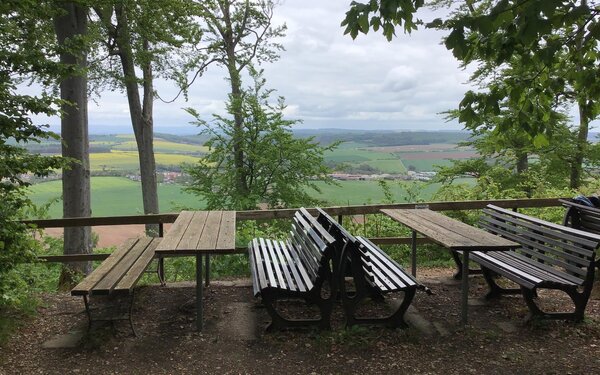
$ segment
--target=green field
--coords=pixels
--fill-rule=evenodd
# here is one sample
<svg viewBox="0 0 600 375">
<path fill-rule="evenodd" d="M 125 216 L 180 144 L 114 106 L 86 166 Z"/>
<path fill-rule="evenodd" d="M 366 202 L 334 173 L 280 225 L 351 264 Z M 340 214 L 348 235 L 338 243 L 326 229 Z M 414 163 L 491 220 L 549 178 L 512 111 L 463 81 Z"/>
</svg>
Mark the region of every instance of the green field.
<svg viewBox="0 0 600 375">
<path fill-rule="evenodd" d="M 92 216 L 108 216 L 133 215 L 143 213 L 141 189 L 140 183 L 119 177 L 92 177 Z M 161 212 L 170 212 L 177 211 L 180 207 L 201 208 L 205 205 L 198 197 L 182 192 L 182 186 L 173 184 L 167 185 L 162 185 L 158 187 Z M 61 196 L 61 181 L 52 181 L 34 185 L 30 188 L 31 192 L 30 196 L 35 204 L 43 204 Z M 49 216 L 55 218 L 62 216 L 62 202 L 56 202 L 50 207 Z"/>
<path fill-rule="evenodd" d="M 90 154 L 90 167 L 92 171 L 101 170 L 121 170 L 130 171 L 139 170 L 139 161 L 137 152 L 133 151 L 113 151 L 109 153 L 94 153 Z M 157 165 L 179 165 L 183 163 L 194 163 L 200 159 L 194 156 L 178 154 L 156 153 L 155 157 Z"/>
<path fill-rule="evenodd" d="M 143 213 L 140 183 L 125 178 L 115 177 L 92 177 L 92 208 L 93 216 L 107 216 L 134 215 Z M 383 192 L 376 181 L 339 181 L 339 186 L 329 185 L 320 182 L 316 183 L 322 190 L 322 194 L 313 193 L 315 197 L 328 202 L 333 205 L 353 205 L 381 203 L 384 198 Z M 174 212 L 184 207 L 200 209 L 204 207 L 204 202 L 195 196 L 183 192 L 181 185 L 169 184 L 171 185 L 159 185 L 160 212 Z M 30 196 L 36 204 L 44 204 L 55 198 L 61 197 L 61 181 L 52 181 L 32 186 Z M 405 202 L 406 190 L 400 186 L 414 184 L 411 182 L 387 181 L 397 203 Z M 440 185 L 434 184 L 425 186 L 420 197 L 425 200 L 429 199 Z M 57 218 L 62 216 L 62 202 L 56 202 L 50 208 L 49 217 Z M 473 179 L 463 179 L 456 182 L 471 182 Z"/>
<path fill-rule="evenodd" d="M 337 181 L 339 186 L 325 184 L 321 182 L 317 182 L 317 186 L 321 189 L 322 194 L 314 193 L 313 195 L 317 198 L 325 201 L 332 205 L 351 205 L 374 204 L 382 203 L 384 196 L 383 192 L 377 181 Z M 423 200 L 429 200 L 432 196 L 439 188 L 441 184 L 426 184 L 407 181 L 386 181 L 393 195 L 393 198 L 396 203 L 406 203 L 407 195 L 406 189 L 415 184 L 423 187 L 420 193 L 419 198 Z M 455 180 L 455 184 L 464 183 L 472 184 L 475 179 L 465 178 Z"/>
<path fill-rule="evenodd" d="M 344 163 L 354 167 L 365 164 L 377 169 L 384 173 L 397 174 L 401 174 L 406 172 L 406 168 L 400 159 L 392 153 L 380 152 L 364 149 L 347 147 L 350 145 L 342 144 L 346 147 L 336 149 L 325 154 L 324 158 L 326 162 L 331 162 L 340 164 Z"/>
<path fill-rule="evenodd" d="M 404 166 L 409 169 L 412 165 L 416 171 L 435 171 L 437 166 L 448 166 L 453 165 L 451 161 L 447 159 L 423 159 L 417 160 L 411 159 L 413 160 L 403 160 Z"/>
<path fill-rule="evenodd" d="M 178 143 L 158 139 L 153 142 L 155 153 L 167 153 L 171 154 L 184 153 L 204 153 L 208 152 L 208 147 L 198 145 Z M 137 151 L 137 143 L 133 140 L 119 143 L 112 147 L 113 150 L 130 151 Z"/>
</svg>

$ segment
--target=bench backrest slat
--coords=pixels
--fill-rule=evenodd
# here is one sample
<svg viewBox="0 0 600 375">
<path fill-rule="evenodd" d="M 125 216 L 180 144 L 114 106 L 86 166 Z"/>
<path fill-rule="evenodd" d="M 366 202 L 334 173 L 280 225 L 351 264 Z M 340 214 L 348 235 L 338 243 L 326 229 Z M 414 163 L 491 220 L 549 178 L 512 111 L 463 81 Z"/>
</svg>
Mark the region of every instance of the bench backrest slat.
<svg viewBox="0 0 600 375">
<path fill-rule="evenodd" d="M 564 199 L 558 199 L 567 209 L 564 219 L 564 225 L 596 234 L 600 234 L 600 209 L 595 207 L 591 207 L 579 204 L 573 201 Z"/>
<path fill-rule="evenodd" d="M 582 249 L 575 246 L 570 243 L 557 241 L 528 231 L 521 228 L 515 227 L 515 231 L 507 231 L 498 226 L 502 221 L 485 219 L 479 223 L 481 227 L 506 238 L 522 244 L 521 252 L 540 261 L 553 264 L 584 276 L 585 272 L 580 267 L 586 267 L 593 258 L 593 254 L 587 249 Z"/>
<path fill-rule="evenodd" d="M 381 249 L 375 245 L 368 239 L 358 236 L 357 239 L 360 247 L 368 249 L 369 256 L 367 258 L 363 258 L 365 262 L 374 264 L 376 266 L 370 268 L 376 272 L 380 270 L 385 271 L 377 275 L 382 279 L 391 281 L 397 288 L 404 288 L 411 285 L 416 285 L 417 283 L 415 279 L 405 273 L 397 272 L 398 269 L 402 269 L 400 265 L 390 258 L 383 254 Z"/>
<path fill-rule="evenodd" d="M 575 280 L 585 279 L 594 263 L 596 255 L 595 251 L 600 243 L 600 236 L 548 222 L 494 206 L 490 205 L 484 210 L 480 222 L 480 226 L 490 232 L 499 235 L 522 245 L 516 252 L 530 259 L 540 263 L 540 268 L 549 272 L 557 270 L 571 276 Z"/>
</svg>

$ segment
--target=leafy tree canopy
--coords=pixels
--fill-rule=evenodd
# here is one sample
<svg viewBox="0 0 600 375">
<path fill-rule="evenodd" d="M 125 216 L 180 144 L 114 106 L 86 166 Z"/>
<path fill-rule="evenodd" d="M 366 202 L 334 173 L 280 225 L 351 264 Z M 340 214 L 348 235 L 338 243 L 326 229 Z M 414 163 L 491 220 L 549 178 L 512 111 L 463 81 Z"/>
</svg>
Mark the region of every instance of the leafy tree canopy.
<svg viewBox="0 0 600 375">
<path fill-rule="evenodd" d="M 520 108 L 521 125 L 532 138 L 544 133 L 552 134 L 552 130 L 546 118 L 549 106 L 556 105 L 555 99 L 560 98 L 576 103 L 580 108 L 580 115 L 588 121 L 597 117 L 600 108 L 597 103 L 600 96 L 600 82 L 598 78 L 598 38 L 600 34 L 600 9 L 594 1 L 540 0 L 511 0 L 459 1 L 437 0 L 427 4 L 434 7 L 447 6 L 453 10 L 446 19 L 436 19 L 426 22 L 416 17 L 417 10 L 425 5 L 423 0 L 372 0 L 366 3 L 353 2 L 342 24 L 345 28 L 345 32 L 356 38 L 358 34 L 381 30 L 388 41 L 393 38 L 397 29 L 401 27 L 406 33 L 416 30 L 419 25 L 450 31 L 444 42 L 457 59 L 466 64 L 473 62 L 482 62 L 489 67 L 502 68 L 517 63 L 523 75 L 513 75 L 513 81 L 506 84 L 490 87 L 488 92 L 481 93 L 467 92 L 459 107 L 460 113 L 459 121 L 472 128 L 476 125 L 482 112 L 499 114 L 501 102 L 506 100 L 511 108 Z M 543 142 L 543 138 L 538 137 L 538 142 Z"/>
<path fill-rule="evenodd" d="M 209 134 L 211 138 L 206 145 L 210 147 L 210 152 L 200 163 L 186 168 L 187 172 L 191 175 L 193 182 L 186 190 L 206 198 L 209 209 L 219 208 L 236 209 L 254 209 L 263 202 L 270 207 L 294 207 L 311 204 L 315 200 L 307 193 L 310 188 L 319 190 L 312 180 L 321 179 L 329 180 L 326 175 L 328 170 L 323 163 L 323 153 L 335 146 L 321 147 L 310 138 L 295 138 L 290 128 L 299 121 L 285 119 L 283 113 L 285 106 L 283 97 L 279 97 L 274 104 L 270 100 L 273 90 L 265 89 L 265 81 L 262 77 L 262 73 L 250 68 L 253 85 L 242 92 L 241 103 L 236 104 L 237 112 L 241 109 L 243 132 L 236 132 L 236 123 L 234 119 L 232 94 L 227 107 L 230 117 L 214 115 L 214 120 L 210 123 L 203 121 L 195 110 L 187 109 L 196 119 L 196 125 L 203 127 L 202 134 Z M 242 177 L 247 188 L 241 191 L 236 183 L 240 177 L 235 166 L 234 139 L 243 156 L 244 173 Z"/>
</svg>

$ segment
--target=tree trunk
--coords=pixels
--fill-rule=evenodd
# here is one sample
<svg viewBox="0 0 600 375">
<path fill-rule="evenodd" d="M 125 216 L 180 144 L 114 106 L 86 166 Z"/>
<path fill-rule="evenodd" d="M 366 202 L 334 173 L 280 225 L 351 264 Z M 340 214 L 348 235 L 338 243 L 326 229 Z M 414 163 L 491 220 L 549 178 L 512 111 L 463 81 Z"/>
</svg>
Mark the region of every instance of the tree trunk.
<svg viewBox="0 0 600 375">
<path fill-rule="evenodd" d="M 69 103 L 62 105 L 61 132 L 63 141 L 62 150 L 62 156 L 78 160 L 68 169 L 63 169 L 62 185 L 63 201 L 63 217 L 91 217 L 90 190 L 89 144 L 88 133 L 87 92 L 87 79 L 85 71 L 87 64 L 87 53 L 79 50 L 76 54 L 71 51 L 61 51 L 60 62 L 67 65 L 76 65 L 79 71 L 61 80 L 60 85 L 61 98 Z M 65 15 L 57 16 L 54 20 L 54 27 L 59 45 L 63 48 L 69 39 L 87 34 L 87 9 L 74 3 L 61 3 L 61 8 L 65 10 Z M 88 254 L 92 252 L 91 227 L 66 227 L 64 231 L 64 254 Z M 75 262 L 65 264 L 59 282 L 60 288 L 70 288 L 74 283 L 74 274 L 78 272 L 89 274 L 92 268 L 91 262 Z"/>
<path fill-rule="evenodd" d="M 117 43 L 118 43 L 130 113 L 132 125 L 137 145 L 139 157 L 144 214 L 154 214 L 159 213 L 155 157 L 153 147 L 153 79 L 151 61 L 146 61 L 142 67 L 143 73 L 144 101 L 142 106 L 136 74 L 127 15 L 121 5 L 115 8 L 118 25 Z M 158 236 L 158 225 L 146 225 L 147 235 Z M 149 46 L 147 41 L 143 41 L 143 48 L 148 52 Z"/>
<path fill-rule="evenodd" d="M 234 118 L 233 150 L 234 156 L 234 164 L 236 180 L 236 188 L 241 196 L 247 194 L 249 189 L 246 178 L 246 172 L 244 164 L 244 154 L 243 139 L 244 135 L 243 110 L 243 97 L 241 84 L 240 70 L 237 65 L 236 52 L 235 54 L 236 43 L 230 11 L 230 3 L 226 2 L 221 5 L 223 16 L 224 27 L 221 32 L 226 52 L 226 59 L 231 89 L 232 106 L 232 110 Z M 254 207 L 237 207 L 240 209 L 250 209 Z"/>
<path fill-rule="evenodd" d="M 528 154 L 525 152 L 517 152 L 516 155 L 516 170 L 519 175 L 527 171 L 528 169 Z"/>
<path fill-rule="evenodd" d="M 586 113 L 585 108 L 585 104 L 579 103 L 579 115 L 580 121 L 577 138 L 576 148 L 571 166 L 570 181 L 570 187 L 573 189 L 577 189 L 581 186 L 583 170 L 583 162 L 586 151 L 588 134 L 589 132 L 589 118 Z"/>
</svg>

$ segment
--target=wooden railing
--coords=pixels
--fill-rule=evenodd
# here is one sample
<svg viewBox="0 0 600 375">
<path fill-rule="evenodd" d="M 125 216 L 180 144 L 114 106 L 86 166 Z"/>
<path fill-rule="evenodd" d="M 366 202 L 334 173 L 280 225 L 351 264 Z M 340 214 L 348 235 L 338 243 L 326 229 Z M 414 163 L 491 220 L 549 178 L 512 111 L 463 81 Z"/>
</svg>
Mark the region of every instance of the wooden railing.
<svg viewBox="0 0 600 375">
<path fill-rule="evenodd" d="M 340 221 L 345 216 L 376 214 L 382 209 L 386 208 L 407 209 L 413 208 L 417 205 L 427 205 L 430 210 L 439 211 L 471 210 L 484 208 L 487 204 L 493 204 L 505 208 L 513 209 L 551 207 L 560 206 L 559 198 L 544 198 L 540 199 L 514 199 L 492 200 L 431 202 L 392 204 L 364 205 L 325 207 L 324 210 L 333 216 L 337 216 Z M 28 220 L 23 223 L 34 225 L 38 228 L 53 228 L 83 226 L 127 225 L 136 224 L 159 224 L 159 234 L 162 235 L 163 229 L 163 224 L 174 222 L 178 215 L 177 213 L 168 213 L 166 214 L 138 215 L 130 216 L 69 218 L 61 219 Z M 238 211 L 236 215 L 237 221 L 287 219 L 292 218 L 296 209 L 272 209 L 265 210 Z M 106 259 L 107 254 L 83 254 L 76 255 L 41 256 L 40 259 L 50 262 L 62 262 L 96 260 Z M 401 244 L 409 244 L 411 239 L 407 237 L 376 237 L 371 239 L 374 243 L 382 245 Z M 426 238 L 419 238 L 418 243 L 430 243 Z M 245 252 L 246 248 L 238 248 L 239 253 Z M 308 209 L 311 213 L 316 214 L 316 210 Z"/>
</svg>

